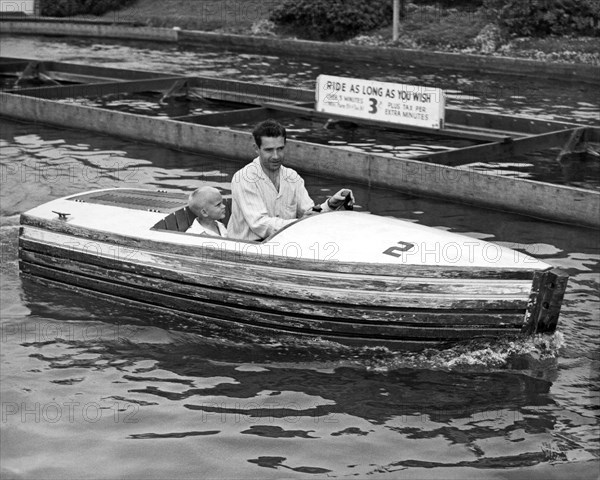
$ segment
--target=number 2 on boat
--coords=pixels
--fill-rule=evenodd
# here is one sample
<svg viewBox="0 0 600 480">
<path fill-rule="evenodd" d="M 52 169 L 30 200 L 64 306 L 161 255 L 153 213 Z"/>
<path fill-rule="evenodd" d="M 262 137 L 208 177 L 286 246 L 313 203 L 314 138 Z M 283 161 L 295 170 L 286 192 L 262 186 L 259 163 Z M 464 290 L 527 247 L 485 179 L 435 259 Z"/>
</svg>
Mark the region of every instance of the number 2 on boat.
<svg viewBox="0 0 600 480">
<path fill-rule="evenodd" d="M 412 249 L 415 245 L 407 242 L 399 241 L 397 245 L 388 248 L 382 253 L 395 257 L 401 257 L 402 253 Z"/>
</svg>

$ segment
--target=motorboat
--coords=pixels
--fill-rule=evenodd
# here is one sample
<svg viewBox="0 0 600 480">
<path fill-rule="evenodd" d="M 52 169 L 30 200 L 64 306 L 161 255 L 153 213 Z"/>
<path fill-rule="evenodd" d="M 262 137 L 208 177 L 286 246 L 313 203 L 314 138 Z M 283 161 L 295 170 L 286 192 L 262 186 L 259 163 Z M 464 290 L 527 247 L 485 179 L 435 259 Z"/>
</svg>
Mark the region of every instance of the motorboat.
<svg viewBox="0 0 600 480">
<path fill-rule="evenodd" d="M 394 344 L 406 348 L 440 346 L 471 339 L 555 332 L 568 276 L 551 265 L 518 251 L 490 242 L 411 222 L 357 211 L 328 212 L 302 218 L 261 242 L 186 233 L 195 217 L 187 207 L 187 193 L 125 188 L 113 188 L 81 193 L 50 201 L 22 214 L 19 241 L 20 268 L 22 275 L 49 285 L 183 315 L 202 322 L 236 326 L 270 334 L 311 336 L 347 344 Z"/>
</svg>

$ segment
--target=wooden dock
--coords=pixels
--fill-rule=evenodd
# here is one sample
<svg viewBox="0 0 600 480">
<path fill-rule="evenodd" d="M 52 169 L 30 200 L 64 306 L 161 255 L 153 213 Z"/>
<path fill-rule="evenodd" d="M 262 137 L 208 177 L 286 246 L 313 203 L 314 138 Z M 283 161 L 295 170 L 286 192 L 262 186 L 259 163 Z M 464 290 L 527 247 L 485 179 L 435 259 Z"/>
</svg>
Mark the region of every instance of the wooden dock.
<svg viewBox="0 0 600 480">
<path fill-rule="evenodd" d="M 350 121 L 361 126 L 471 140 L 477 144 L 467 147 L 401 158 L 290 139 L 288 145 L 287 165 L 300 171 L 326 177 L 334 176 L 357 183 L 526 215 L 537 218 L 600 229 L 600 192 L 591 190 L 497 175 L 470 168 L 469 164 L 507 160 L 521 154 L 554 148 L 560 152 L 556 161 L 573 152 L 585 151 L 587 144 L 600 143 L 600 128 L 526 117 L 501 115 L 447 108 L 445 128 L 431 129 L 369 121 L 317 112 L 314 107 L 314 91 L 206 77 L 182 76 L 53 62 L 36 62 L 6 57 L 0 59 L 0 76 L 19 78 L 20 88 L 9 88 L 0 93 L 0 115 L 30 121 L 100 132 L 145 142 L 150 142 L 181 150 L 213 155 L 247 163 L 252 142 L 250 131 L 230 127 L 242 123 L 254 123 L 267 118 L 300 117 L 323 123 L 329 120 Z M 107 95 L 122 95 L 141 92 L 157 92 L 162 100 L 176 94 L 226 104 L 231 108 L 227 111 L 169 118 L 141 115 L 56 101 L 68 98 L 95 98 Z M 30 88 L 23 86 L 30 79 L 39 84 Z"/>
</svg>

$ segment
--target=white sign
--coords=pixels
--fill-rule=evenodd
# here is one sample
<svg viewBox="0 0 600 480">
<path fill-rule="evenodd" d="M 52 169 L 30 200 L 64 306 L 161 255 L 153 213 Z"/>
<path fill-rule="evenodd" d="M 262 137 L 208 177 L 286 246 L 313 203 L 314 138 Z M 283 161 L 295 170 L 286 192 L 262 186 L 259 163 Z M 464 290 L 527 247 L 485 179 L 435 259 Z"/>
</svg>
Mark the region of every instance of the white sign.
<svg viewBox="0 0 600 480">
<path fill-rule="evenodd" d="M 5 13 L 15 13 L 22 12 L 29 15 L 33 15 L 35 9 L 34 0 L 0 0 L 0 12 Z"/>
<path fill-rule="evenodd" d="M 388 122 L 396 124 L 404 124 L 437 129 L 443 128 L 444 124 L 445 97 L 443 91 L 437 88 L 399 84 L 323 75 L 319 75 L 317 79 L 316 96 L 316 110 L 322 112 L 345 116 Z"/>
</svg>

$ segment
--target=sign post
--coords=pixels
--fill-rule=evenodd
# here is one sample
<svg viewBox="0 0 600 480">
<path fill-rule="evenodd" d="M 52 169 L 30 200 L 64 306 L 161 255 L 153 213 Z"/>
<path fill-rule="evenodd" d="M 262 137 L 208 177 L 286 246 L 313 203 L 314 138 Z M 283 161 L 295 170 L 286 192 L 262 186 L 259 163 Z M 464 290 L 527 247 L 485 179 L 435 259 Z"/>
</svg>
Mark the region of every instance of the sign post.
<svg viewBox="0 0 600 480">
<path fill-rule="evenodd" d="M 400 0 L 394 0 L 393 3 L 393 21 L 392 19 L 393 27 L 393 39 L 391 39 L 395 42 L 398 41 L 399 35 L 399 29 L 400 7 Z"/>
</svg>

